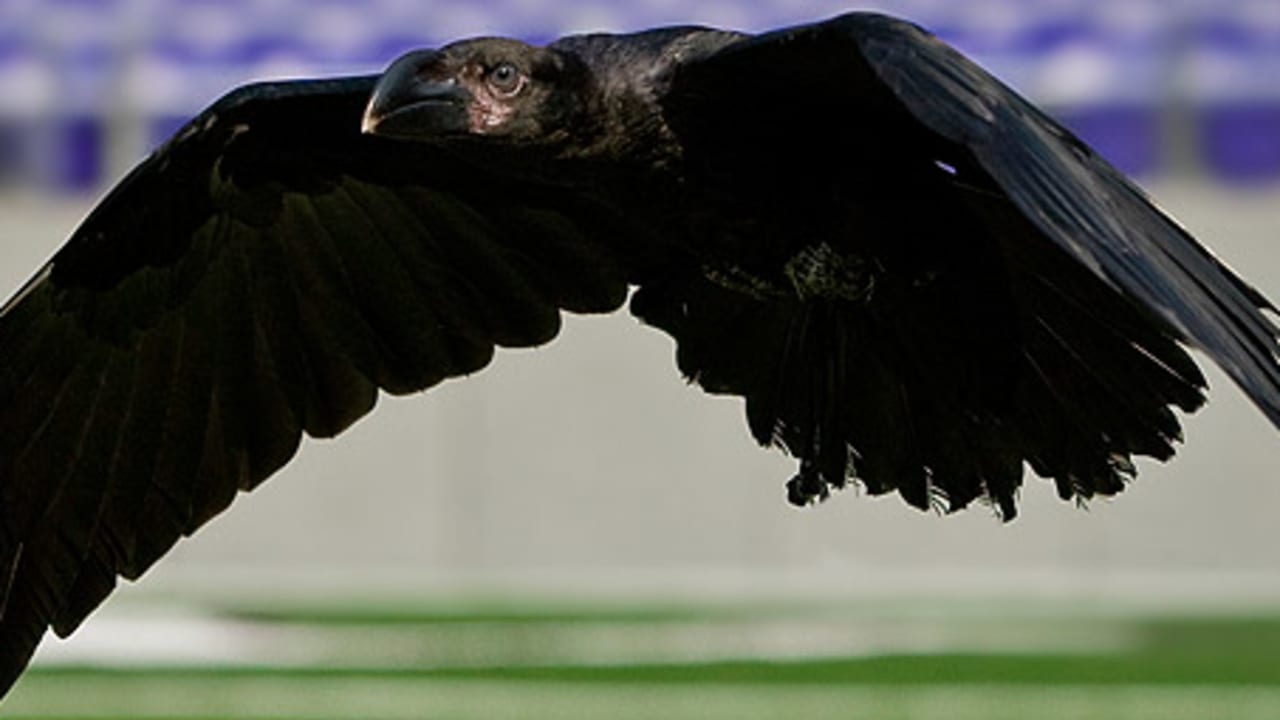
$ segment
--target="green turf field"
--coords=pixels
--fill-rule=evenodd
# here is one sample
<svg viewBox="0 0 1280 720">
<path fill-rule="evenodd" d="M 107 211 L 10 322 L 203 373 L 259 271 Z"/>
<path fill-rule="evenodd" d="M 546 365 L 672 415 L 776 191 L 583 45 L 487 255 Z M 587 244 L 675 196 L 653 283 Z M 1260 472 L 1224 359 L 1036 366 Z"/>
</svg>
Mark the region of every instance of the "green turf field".
<svg viewBox="0 0 1280 720">
<path fill-rule="evenodd" d="M 427 718 L 884 718 L 1053 718 L 1280 719 L 1280 616 L 1264 614 L 1000 612 L 928 613 L 919 608 L 697 607 L 602 608 L 493 605 L 477 609 L 397 607 L 224 608 L 221 616 L 300 651 L 246 663 L 117 665 L 45 664 L 31 670 L 0 709 L 3 718 L 360 719 Z M 856 651 L 842 656 L 828 653 L 841 645 Z"/>
</svg>

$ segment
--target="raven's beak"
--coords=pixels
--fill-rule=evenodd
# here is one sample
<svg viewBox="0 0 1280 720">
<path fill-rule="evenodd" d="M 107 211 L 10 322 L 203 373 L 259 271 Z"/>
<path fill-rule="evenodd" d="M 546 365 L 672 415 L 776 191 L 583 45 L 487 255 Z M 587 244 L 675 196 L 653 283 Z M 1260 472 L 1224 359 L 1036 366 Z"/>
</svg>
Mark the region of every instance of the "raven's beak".
<svg viewBox="0 0 1280 720">
<path fill-rule="evenodd" d="M 393 62 L 378 81 L 366 107 L 362 121 L 362 132 L 396 139 L 424 139 L 469 132 L 470 126 L 467 109 L 471 96 L 454 78 L 434 79 L 441 73 L 439 52 L 430 50 L 408 52 Z"/>
</svg>

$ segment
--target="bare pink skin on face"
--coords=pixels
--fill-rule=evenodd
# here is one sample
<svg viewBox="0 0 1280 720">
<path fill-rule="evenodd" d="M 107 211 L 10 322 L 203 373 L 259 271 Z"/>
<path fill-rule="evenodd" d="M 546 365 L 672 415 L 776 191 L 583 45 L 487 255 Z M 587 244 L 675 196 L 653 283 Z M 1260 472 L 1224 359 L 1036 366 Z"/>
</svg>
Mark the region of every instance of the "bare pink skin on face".
<svg viewBox="0 0 1280 720">
<path fill-rule="evenodd" d="M 461 80 L 470 92 L 472 99 L 467 108 L 470 131 L 479 134 L 485 134 L 506 122 L 513 112 L 513 108 L 508 100 L 518 95 L 528 81 L 522 76 L 516 90 L 503 94 L 497 93 L 484 78 L 483 70 L 479 68 L 468 69 Z"/>
</svg>

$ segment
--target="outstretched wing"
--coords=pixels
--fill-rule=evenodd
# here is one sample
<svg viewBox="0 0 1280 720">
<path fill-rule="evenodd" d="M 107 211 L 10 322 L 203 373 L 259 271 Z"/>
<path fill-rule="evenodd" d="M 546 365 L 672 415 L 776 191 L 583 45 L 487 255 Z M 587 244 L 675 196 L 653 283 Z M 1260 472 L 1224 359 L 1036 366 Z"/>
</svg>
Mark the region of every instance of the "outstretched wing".
<svg viewBox="0 0 1280 720">
<path fill-rule="evenodd" d="M 618 308 L 627 295 L 624 271 L 599 239 L 620 237 L 611 211 L 583 194 L 490 173 L 445 151 L 361 135 L 360 118 L 376 77 L 254 85 L 232 92 L 194 120 L 114 188 L 51 261 L 0 312 L 0 693 L 15 680 L 47 627 L 66 635 L 112 590 L 118 574 L 135 579 L 175 543 L 289 461 L 305 432 L 318 438 L 337 434 L 373 407 L 378 389 L 407 394 L 487 365 L 496 346 L 531 346 L 551 340 L 560 326 L 559 311 L 602 312 Z"/>
<path fill-rule="evenodd" d="M 1217 259 L 1126 178 L 1065 129 L 948 46 L 913 25 L 878 15 L 835 21 L 856 43 L 868 66 L 919 122 L 942 138 L 965 148 L 1027 217 L 1051 240 L 1082 264 L 1159 317 L 1184 340 L 1206 351 L 1242 388 L 1275 425 L 1280 426 L 1280 331 L 1259 310 L 1276 310 L 1272 304 Z"/>
<path fill-rule="evenodd" d="M 710 391 L 743 395 L 755 438 L 782 446 L 802 461 L 790 497 L 802 503 L 855 476 L 872 492 L 897 491 L 914 506 L 958 508 L 986 496 L 1011 518 L 1024 462 L 1056 481 L 1063 498 L 1116 493 L 1133 472 L 1132 454 L 1168 459 L 1181 432 L 1170 405 L 1190 412 L 1202 403 L 1203 378 L 1178 342 L 1202 348 L 1232 376 L 1273 422 L 1280 426 L 1280 330 L 1262 311 L 1274 308 L 1072 134 L 964 57 L 914 25 L 879 15 L 861 13 L 750 38 L 678 68 L 663 99 L 665 116 L 682 146 L 689 173 L 736 224 L 727 231 L 741 251 L 725 268 L 724 252 L 700 272 L 641 287 L 631 302 L 634 313 L 678 339 L 680 368 Z"/>
</svg>

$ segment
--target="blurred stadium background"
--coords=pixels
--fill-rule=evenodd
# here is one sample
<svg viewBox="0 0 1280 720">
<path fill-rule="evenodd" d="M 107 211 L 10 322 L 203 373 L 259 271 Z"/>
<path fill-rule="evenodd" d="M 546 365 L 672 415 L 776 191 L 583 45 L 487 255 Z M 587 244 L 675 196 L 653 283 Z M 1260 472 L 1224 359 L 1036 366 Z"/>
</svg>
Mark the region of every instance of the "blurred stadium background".
<svg viewBox="0 0 1280 720">
<path fill-rule="evenodd" d="M 305 76 L 375 71 L 402 50 L 478 34 L 505 34 L 541 42 L 572 31 L 637 29 L 658 24 L 695 23 L 758 30 L 825 17 L 851 8 L 834 0 L 721 1 L 691 4 L 667 0 L 637 2 L 565 0 L 266 0 L 3 0 L 0 4 L 0 176 L 8 185 L 32 185 L 55 192 L 91 189 L 110 179 L 223 90 L 253 77 Z M 1280 177 L 1280 139 L 1274 129 L 1280 120 L 1280 6 L 1272 0 L 961 0 L 881 0 L 860 5 L 916 19 L 974 56 L 1025 93 L 1053 108 L 1126 170 L 1147 175 L 1195 170 L 1228 182 Z"/>
<path fill-rule="evenodd" d="M 1210 407 L 1186 423 L 1189 443 L 1169 467 L 1147 463 L 1126 496 L 1082 509 L 1058 503 L 1049 485 L 1029 477 L 1022 518 L 1006 527 L 980 508 L 942 519 L 849 491 L 820 507 L 797 512 L 783 501 L 792 462 L 752 446 L 737 401 L 704 397 L 678 379 L 668 338 L 621 317 L 570 319 L 557 343 L 536 352 L 503 352 L 485 373 L 416 398 L 391 400 L 335 443 L 309 443 L 290 467 L 174 551 L 138 585 L 125 587 L 68 642 L 46 642 L 35 667 L 0 710 L 7 717 L 774 717 L 785 711 L 820 717 L 1275 717 L 1280 707 L 1280 557 L 1275 544 L 1280 448 L 1275 431 L 1215 369 Z M 540 43 L 569 32 L 635 30 L 659 24 L 695 23 L 754 30 L 820 19 L 851 9 L 876 9 L 915 20 L 955 44 L 1059 117 L 1150 189 L 1173 214 L 1272 297 L 1280 298 L 1280 5 L 1274 0 L 907 0 L 901 2 L 605 0 L 0 0 L 0 288 L 15 288 L 58 246 L 103 190 L 182 122 L 227 89 L 254 79 L 377 71 L 404 49 L 480 34 L 511 35 Z"/>
</svg>

